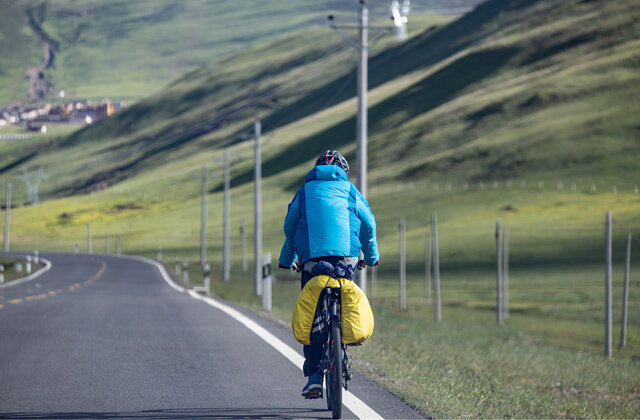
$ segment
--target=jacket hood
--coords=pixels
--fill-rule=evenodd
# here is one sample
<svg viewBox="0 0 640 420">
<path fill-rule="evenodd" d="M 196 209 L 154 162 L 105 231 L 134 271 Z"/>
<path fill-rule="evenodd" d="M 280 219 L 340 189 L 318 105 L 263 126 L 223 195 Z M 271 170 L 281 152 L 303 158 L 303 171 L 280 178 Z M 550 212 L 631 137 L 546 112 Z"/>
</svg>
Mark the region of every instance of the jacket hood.
<svg viewBox="0 0 640 420">
<path fill-rule="evenodd" d="M 322 165 L 316 166 L 305 176 L 305 183 L 313 180 L 335 180 L 348 181 L 348 176 L 346 172 L 340 167 L 335 165 Z"/>
</svg>

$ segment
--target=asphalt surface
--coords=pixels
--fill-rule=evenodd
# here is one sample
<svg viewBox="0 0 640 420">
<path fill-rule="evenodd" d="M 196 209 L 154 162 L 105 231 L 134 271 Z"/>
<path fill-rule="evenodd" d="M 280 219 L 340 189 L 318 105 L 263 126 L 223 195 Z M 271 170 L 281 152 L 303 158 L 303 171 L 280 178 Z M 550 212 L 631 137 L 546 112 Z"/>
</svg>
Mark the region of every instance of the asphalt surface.
<svg viewBox="0 0 640 420">
<path fill-rule="evenodd" d="M 35 279 L 15 286 L 0 288 L 0 418 L 38 419 L 211 418 L 332 418 L 324 400 L 307 401 L 300 397 L 300 391 L 305 382 L 300 369 L 256 334 L 222 311 L 170 287 L 163 279 L 156 267 L 145 262 L 121 257 L 98 255 L 41 254 L 53 263 L 51 269 Z M 376 384 L 357 374 L 350 384 L 351 392 L 384 418 L 421 418 L 425 417 Z M 241 312 L 301 354 L 301 347 L 293 338 L 291 331 L 278 323 L 236 307 Z M 343 418 L 355 418 L 354 414 L 345 408 Z"/>
</svg>

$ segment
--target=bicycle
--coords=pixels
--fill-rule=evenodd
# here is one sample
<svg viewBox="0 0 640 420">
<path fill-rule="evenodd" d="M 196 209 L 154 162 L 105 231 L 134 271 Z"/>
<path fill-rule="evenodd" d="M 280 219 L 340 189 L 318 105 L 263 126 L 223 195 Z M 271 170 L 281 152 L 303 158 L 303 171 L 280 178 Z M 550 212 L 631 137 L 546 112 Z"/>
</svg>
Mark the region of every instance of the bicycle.
<svg viewBox="0 0 640 420">
<path fill-rule="evenodd" d="M 341 292 L 340 288 L 325 287 L 325 296 L 322 301 L 322 318 L 328 332 L 324 348 L 324 353 L 321 365 L 324 371 L 327 397 L 327 408 L 331 411 L 334 419 L 339 419 L 342 415 L 342 388 L 348 391 L 348 382 L 352 377 L 349 371 L 351 364 L 351 359 L 347 351 L 347 346 L 358 346 L 362 344 L 350 344 L 346 345 L 342 343 L 341 314 Z M 362 270 L 365 266 L 364 261 L 360 260 L 357 265 L 357 270 Z"/>
<path fill-rule="evenodd" d="M 339 419 L 342 415 L 342 388 L 348 391 L 348 383 L 352 377 L 349 371 L 351 364 L 351 358 L 347 351 L 347 346 L 358 346 L 362 343 L 342 344 L 342 330 L 341 303 L 343 280 L 335 278 L 338 282 L 338 287 L 325 286 L 320 298 L 314 322 L 319 328 L 317 339 L 322 340 L 324 349 L 320 364 L 325 380 L 325 396 L 322 392 L 304 395 L 308 399 L 317 399 L 326 396 L 327 404 L 327 409 L 331 411 L 334 419 Z M 362 260 L 357 263 L 358 270 L 364 269 L 365 264 Z M 296 264 L 292 268 L 297 271 L 301 270 L 300 266 Z"/>
</svg>

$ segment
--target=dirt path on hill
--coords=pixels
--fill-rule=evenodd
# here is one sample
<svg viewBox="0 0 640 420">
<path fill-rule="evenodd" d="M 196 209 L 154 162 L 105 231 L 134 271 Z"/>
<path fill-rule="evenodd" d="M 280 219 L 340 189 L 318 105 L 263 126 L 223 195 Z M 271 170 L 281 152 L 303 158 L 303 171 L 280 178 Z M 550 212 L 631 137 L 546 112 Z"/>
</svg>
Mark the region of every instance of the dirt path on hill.
<svg viewBox="0 0 640 420">
<path fill-rule="evenodd" d="M 46 96 L 49 91 L 53 89 L 53 85 L 45 79 L 45 71 L 53 65 L 55 58 L 55 51 L 58 47 L 58 43 L 46 33 L 40 24 L 36 19 L 35 14 L 36 11 L 33 7 L 26 10 L 26 19 L 30 27 L 34 33 L 43 43 L 43 49 L 44 61 L 39 66 L 26 68 L 25 78 L 29 80 L 29 94 L 32 99 L 40 99 Z"/>
</svg>

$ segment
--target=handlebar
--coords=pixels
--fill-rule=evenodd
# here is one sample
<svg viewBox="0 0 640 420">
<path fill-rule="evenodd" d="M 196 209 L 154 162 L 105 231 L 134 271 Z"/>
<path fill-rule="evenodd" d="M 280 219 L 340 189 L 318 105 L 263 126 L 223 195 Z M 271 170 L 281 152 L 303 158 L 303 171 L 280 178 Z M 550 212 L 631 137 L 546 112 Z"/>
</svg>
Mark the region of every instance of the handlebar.
<svg viewBox="0 0 640 420">
<path fill-rule="evenodd" d="M 295 261 L 291 267 L 284 266 L 283 264 L 279 263 L 278 264 L 278 265 L 280 269 L 294 270 L 299 273 L 302 269 L 302 265 Z M 359 270 L 361 270 L 367 266 L 367 265 L 364 259 L 360 260 L 358 260 L 356 267 Z M 378 262 L 372 265 L 378 265 Z"/>
</svg>

